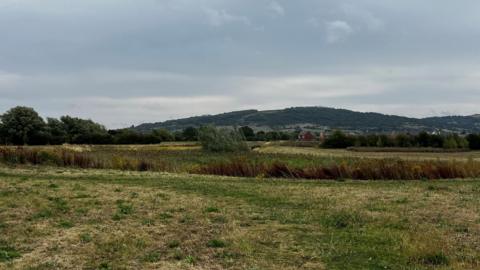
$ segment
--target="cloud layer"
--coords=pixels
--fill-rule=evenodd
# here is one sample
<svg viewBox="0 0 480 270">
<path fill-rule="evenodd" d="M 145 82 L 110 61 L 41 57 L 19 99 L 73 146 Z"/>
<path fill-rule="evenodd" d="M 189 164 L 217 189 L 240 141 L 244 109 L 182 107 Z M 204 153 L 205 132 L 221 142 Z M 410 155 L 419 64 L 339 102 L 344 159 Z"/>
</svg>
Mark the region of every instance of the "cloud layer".
<svg viewBox="0 0 480 270">
<path fill-rule="evenodd" d="M 342 107 L 365 111 L 376 111 L 414 116 L 480 113 L 477 105 L 480 101 L 480 64 L 478 52 L 480 41 L 480 2 L 472 0 L 460 0 L 440 4 L 436 1 L 307 0 L 293 1 L 252 0 L 238 1 L 214 0 L 146 0 L 102 1 L 88 0 L 67 2 L 60 0 L 3 0 L 0 7 L 0 111 L 19 104 L 36 107 L 42 115 L 55 116 L 70 114 L 95 119 L 111 127 L 122 127 L 149 121 L 160 121 L 178 117 L 251 108 L 266 109 L 308 105 Z"/>
</svg>

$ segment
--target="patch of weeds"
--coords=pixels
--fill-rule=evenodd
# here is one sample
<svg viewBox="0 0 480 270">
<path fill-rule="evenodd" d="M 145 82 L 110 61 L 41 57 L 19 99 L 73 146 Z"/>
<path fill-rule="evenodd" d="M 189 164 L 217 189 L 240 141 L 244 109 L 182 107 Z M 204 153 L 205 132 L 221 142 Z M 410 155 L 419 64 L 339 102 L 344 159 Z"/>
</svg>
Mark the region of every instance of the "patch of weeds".
<svg viewBox="0 0 480 270">
<path fill-rule="evenodd" d="M 47 187 L 51 189 L 58 189 L 59 187 L 59 185 L 55 183 L 50 183 Z"/>
<path fill-rule="evenodd" d="M 450 189 L 450 188 L 446 186 L 434 185 L 428 185 L 427 188 L 427 190 L 432 191 L 449 191 Z"/>
<path fill-rule="evenodd" d="M 246 221 L 242 222 L 238 225 L 241 227 L 251 227 L 252 225 L 250 222 Z"/>
<path fill-rule="evenodd" d="M 194 259 L 196 258 L 190 255 L 189 255 L 187 256 L 186 256 L 184 261 L 188 264 L 192 265 L 193 264 L 194 264 L 196 260 Z"/>
<path fill-rule="evenodd" d="M 115 203 L 117 203 L 117 211 L 114 215 L 112 219 L 117 221 L 122 219 L 126 217 L 124 216 L 131 215 L 134 211 L 133 205 L 122 200 L 119 200 Z"/>
<path fill-rule="evenodd" d="M 41 264 L 27 268 L 25 269 L 30 270 L 46 270 L 57 269 L 61 268 L 56 264 L 58 263 L 52 262 L 46 262 Z"/>
<path fill-rule="evenodd" d="M 81 242 L 84 243 L 88 243 L 92 241 L 93 240 L 92 236 L 88 233 L 84 233 L 79 236 Z"/>
<path fill-rule="evenodd" d="M 4 241 L 0 241 L 0 262 L 5 262 L 13 260 L 17 258 L 21 257 L 21 254 L 13 247 L 9 245 L 5 242 Z"/>
<path fill-rule="evenodd" d="M 171 197 L 167 194 L 163 193 L 157 193 L 156 195 L 157 197 L 165 200 L 169 200 L 170 198 Z"/>
<path fill-rule="evenodd" d="M 241 254 L 224 250 L 220 252 L 215 254 L 216 259 L 217 258 L 221 258 L 223 259 L 232 260 L 237 259 L 241 257 Z"/>
<path fill-rule="evenodd" d="M 222 224 L 227 223 L 227 218 L 226 218 L 223 216 L 214 216 L 216 217 L 212 217 L 210 220 L 215 223 L 219 223 Z"/>
<path fill-rule="evenodd" d="M 74 226 L 73 222 L 72 222 L 68 220 L 62 220 L 58 223 L 59 227 L 67 229 L 74 227 Z"/>
<path fill-rule="evenodd" d="M 222 240 L 217 239 L 213 239 L 211 240 L 207 243 L 207 247 L 214 248 L 223 248 L 227 246 L 226 242 Z"/>
<path fill-rule="evenodd" d="M 168 248 L 172 249 L 174 248 L 178 248 L 180 245 L 180 241 L 176 240 L 171 240 L 173 241 L 169 241 L 167 244 Z"/>
<path fill-rule="evenodd" d="M 77 183 L 75 183 L 72 189 L 74 191 L 86 191 L 86 188 L 81 185 Z"/>
<path fill-rule="evenodd" d="M 190 215 L 185 215 L 181 217 L 179 221 L 180 223 L 185 224 L 192 224 L 194 220 Z"/>
<path fill-rule="evenodd" d="M 83 193 L 80 193 L 76 195 L 75 198 L 76 199 L 81 199 L 90 198 L 91 196 L 87 194 Z"/>
<path fill-rule="evenodd" d="M 7 207 L 14 209 L 14 208 L 18 208 L 18 204 L 13 203 L 9 203 L 8 202 Z"/>
<path fill-rule="evenodd" d="M 126 202 L 122 200 L 118 200 L 117 202 L 118 212 L 124 215 L 128 215 L 133 213 L 133 205 Z"/>
<path fill-rule="evenodd" d="M 131 192 L 130 194 L 130 198 L 135 199 L 133 198 L 138 198 L 139 196 L 140 195 L 136 192 Z"/>
<path fill-rule="evenodd" d="M 112 220 L 117 221 L 124 219 L 124 216 L 118 213 L 116 213 L 112 216 Z"/>
<path fill-rule="evenodd" d="M 151 251 L 144 256 L 143 261 L 151 263 L 153 263 L 157 262 L 161 260 L 161 254 L 157 251 Z"/>
<path fill-rule="evenodd" d="M 102 262 L 102 264 L 101 262 L 97 268 L 97 270 L 111 270 L 113 269 L 108 262 Z"/>
<path fill-rule="evenodd" d="M 142 225 L 149 226 L 154 226 L 155 224 L 154 220 L 152 219 L 147 218 L 142 220 Z"/>
<path fill-rule="evenodd" d="M 469 231 L 470 231 L 468 227 L 464 225 L 457 225 L 456 227 L 455 225 L 455 229 L 454 227 L 455 232 L 460 233 L 469 233 Z"/>
<path fill-rule="evenodd" d="M 77 213 L 83 215 L 87 214 L 89 211 L 89 209 L 85 208 L 79 208 L 74 211 Z"/>
<path fill-rule="evenodd" d="M 68 205 L 67 201 L 62 198 L 58 197 L 53 197 L 55 198 L 49 198 L 50 202 L 51 200 L 53 204 L 53 208 L 58 211 L 63 213 L 67 213 L 70 209 Z"/>
<path fill-rule="evenodd" d="M 449 260 L 447 256 L 442 252 L 438 252 L 434 253 L 426 254 L 424 255 L 419 257 L 418 260 L 421 263 L 425 265 L 438 266 L 444 265 L 448 265 L 449 264 Z"/>
<path fill-rule="evenodd" d="M 164 212 L 159 214 L 159 218 L 162 220 L 167 220 L 173 218 L 173 215 L 167 212 Z"/>
<path fill-rule="evenodd" d="M 174 252 L 173 257 L 174 259 L 179 261 L 183 259 L 184 257 L 183 252 L 180 250 L 182 249 L 176 248 Z"/>
<path fill-rule="evenodd" d="M 15 192 L 12 190 L 3 190 L 1 191 L 0 192 L 0 197 L 7 197 L 14 194 Z"/>
<path fill-rule="evenodd" d="M 114 192 L 119 193 L 123 191 L 119 188 L 116 188 L 115 187 Z"/>
<path fill-rule="evenodd" d="M 147 245 L 146 241 L 144 239 L 140 238 L 138 239 L 136 239 L 135 244 L 136 247 L 140 249 L 145 249 Z"/>
<path fill-rule="evenodd" d="M 402 197 L 404 198 L 400 198 L 394 201 L 394 203 L 399 204 L 404 204 L 408 203 L 408 198 L 406 197 Z"/>
<path fill-rule="evenodd" d="M 207 213 L 219 213 L 220 211 L 217 207 L 211 206 L 207 207 L 206 207 L 204 211 Z"/>
<path fill-rule="evenodd" d="M 0 230 L 2 230 L 6 228 L 7 228 L 7 224 L 3 222 L 0 222 Z"/>
<path fill-rule="evenodd" d="M 325 225 L 338 229 L 342 229 L 355 226 L 362 225 L 364 221 L 362 217 L 357 213 L 352 213 L 344 211 L 341 211 L 336 213 L 328 215 L 325 219 L 324 222 Z"/>
<path fill-rule="evenodd" d="M 371 203 L 366 206 L 367 211 L 368 210 L 374 212 L 382 212 L 387 211 L 387 207 L 384 206 L 386 205 L 380 205 L 375 203 Z"/>
<path fill-rule="evenodd" d="M 31 219 L 44 219 L 51 218 L 53 216 L 53 212 L 49 209 L 47 208 L 43 208 L 45 209 L 42 209 L 35 214 L 33 215 Z"/>
</svg>

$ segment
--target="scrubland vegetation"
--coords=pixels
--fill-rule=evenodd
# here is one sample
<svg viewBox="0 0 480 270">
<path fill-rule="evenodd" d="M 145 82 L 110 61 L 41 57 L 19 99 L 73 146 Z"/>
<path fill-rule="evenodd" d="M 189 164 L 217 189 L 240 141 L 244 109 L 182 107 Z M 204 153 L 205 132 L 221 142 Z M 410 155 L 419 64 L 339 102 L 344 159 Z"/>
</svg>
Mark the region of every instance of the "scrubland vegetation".
<svg viewBox="0 0 480 270">
<path fill-rule="evenodd" d="M 380 135 L 354 136 L 336 132 L 319 146 L 319 142 L 247 142 L 252 134 L 246 127 L 238 129 L 218 129 L 208 125 L 199 129 L 188 128 L 181 132 L 181 138 L 199 142 L 169 142 L 180 136 L 164 131 L 141 135 L 130 130 L 110 131 L 91 121 L 66 117 L 42 123 L 29 108 L 21 108 L 15 112 L 2 117 L 1 137 L 8 145 L 0 146 L 0 269 L 354 269 L 480 269 L 480 181 L 480 152 L 473 152 L 476 136 L 418 134 L 391 136 Z M 41 139 L 55 140 L 56 144 L 67 142 L 96 143 L 25 146 Z M 97 144 L 99 138 L 107 139 L 104 145 Z"/>
</svg>

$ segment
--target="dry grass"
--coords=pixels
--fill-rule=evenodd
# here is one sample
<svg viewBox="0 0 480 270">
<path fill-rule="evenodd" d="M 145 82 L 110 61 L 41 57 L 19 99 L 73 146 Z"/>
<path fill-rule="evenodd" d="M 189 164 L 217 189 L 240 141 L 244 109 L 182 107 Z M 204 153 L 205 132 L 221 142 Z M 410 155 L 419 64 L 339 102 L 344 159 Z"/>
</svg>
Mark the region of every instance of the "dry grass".
<svg viewBox="0 0 480 270">
<path fill-rule="evenodd" d="M 386 151 L 384 152 L 364 151 L 366 152 L 358 151 L 350 151 L 343 149 L 333 149 L 311 148 L 294 147 L 284 146 L 267 146 L 261 148 L 255 149 L 257 152 L 267 154 L 285 154 L 310 155 L 319 157 L 338 158 L 365 158 L 388 159 L 397 158 L 407 160 L 451 160 L 464 161 L 471 160 L 480 161 L 480 151 L 462 152 L 390 152 Z"/>
<path fill-rule="evenodd" d="M 97 170 L 64 169 L 44 167 L 26 167 L 14 169 L 0 167 L 0 244 L 0 249 L 7 245 L 20 256 L 0 260 L 0 269 L 480 269 L 480 200 L 480 181 L 347 182 L 312 182 L 279 180 L 273 181 L 238 178 Z"/>
<path fill-rule="evenodd" d="M 271 149 L 282 151 L 291 148 L 285 147 L 273 147 L 269 146 L 260 148 L 260 152 L 240 153 L 206 153 L 192 146 L 185 145 L 115 146 L 67 146 L 54 147 L 0 147 L 0 162 L 8 164 L 54 165 L 60 167 L 115 169 L 127 171 L 151 171 L 174 172 L 231 176 L 289 178 L 310 179 L 325 179 L 386 180 L 436 179 L 469 178 L 480 177 L 480 162 L 473 157 L 474 153 L 455 153 L 459 158 L 454 158 L 453 153 L 436 153 L 437 159 L 432 158 L 433 153 L 408 153 L 412 156 L 403 156 L 407 153 L 364 153 L 364 158 L 360 158 L 359 152 L 348 152 L 348 155 L 339 151 L 310 149 L 306 151 L 316 151 L 321 154 L 305 154 L 303 148 L 294 148 L 295 154 L 267 154 L 262 152 Z M 335 153 L 338 157 L 321 156 L 328 153 Z M 180 150 L 185 146 L 189 150 Z"/>
</svg>

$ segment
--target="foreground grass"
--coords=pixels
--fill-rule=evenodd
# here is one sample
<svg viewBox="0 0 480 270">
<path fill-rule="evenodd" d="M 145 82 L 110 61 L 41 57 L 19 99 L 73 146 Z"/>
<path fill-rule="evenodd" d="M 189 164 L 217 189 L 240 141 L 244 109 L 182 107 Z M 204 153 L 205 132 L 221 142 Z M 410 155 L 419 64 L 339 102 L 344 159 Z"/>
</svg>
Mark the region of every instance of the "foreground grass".
<svg viewBox="0 0 480 270">
<path fill-rule="evenodd" d="M 480 269 L 480 182 L 476 181 L 317 182 L 212 177 L 171 174 L 65 169 L 42 167 L 7 168 L 0 166 L 0 269 Z"/>
</svg>

